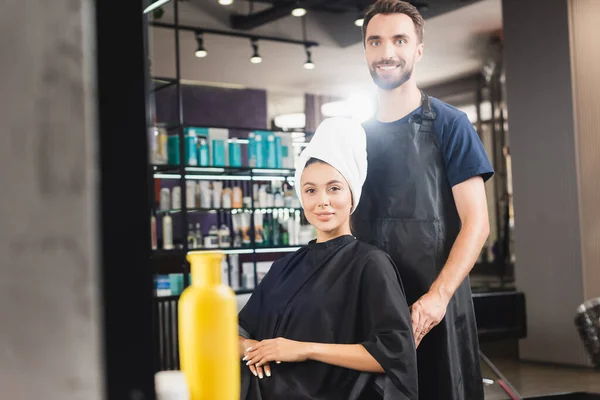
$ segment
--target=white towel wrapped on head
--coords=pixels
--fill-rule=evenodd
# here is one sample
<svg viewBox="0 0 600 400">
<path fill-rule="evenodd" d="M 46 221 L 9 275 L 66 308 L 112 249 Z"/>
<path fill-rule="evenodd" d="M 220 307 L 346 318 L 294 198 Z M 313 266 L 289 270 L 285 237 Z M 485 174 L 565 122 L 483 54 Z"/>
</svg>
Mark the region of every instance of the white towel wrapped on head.
<svg viewBox="0 0 600 400">
<path fill-rule="evenodd" d="M 298 197 L 302 203 L 301 188 L 301 176 L 307 162 L 312 158 L 318 159 L 330 165 L 339 171 L 349 184 L 353 200 L 352 214 L 358 205 L 367 173 L 366 134 L 360 123 L 347 118 L 337 117 L 324 120 L 318 127 L 312 139 L 296 160 L 295 187 Z"/>
</svg>

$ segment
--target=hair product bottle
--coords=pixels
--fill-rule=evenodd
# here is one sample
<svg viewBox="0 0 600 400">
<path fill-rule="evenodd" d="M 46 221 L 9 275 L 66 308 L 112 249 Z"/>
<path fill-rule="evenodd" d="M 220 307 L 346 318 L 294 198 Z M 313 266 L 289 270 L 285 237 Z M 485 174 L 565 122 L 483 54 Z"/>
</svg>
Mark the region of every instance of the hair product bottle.
<svg viewBox="0 0 600 400">
<path fill-rule="evenodd" d="M 191 400 L 217 399 L 222 400 L 238 400 L 240 396 L 240 364 L 238 345 L 238 327 L 236 298 L 233 289 L 222 283 L 221 265 L 224 255 L 219 252 L 188 254 L 187 258 L 191 265 L 192 285 L 186 288 L 181 295 L 179 302 L 179 339 L 181 367 L 189 386 Z"/>
</svg>

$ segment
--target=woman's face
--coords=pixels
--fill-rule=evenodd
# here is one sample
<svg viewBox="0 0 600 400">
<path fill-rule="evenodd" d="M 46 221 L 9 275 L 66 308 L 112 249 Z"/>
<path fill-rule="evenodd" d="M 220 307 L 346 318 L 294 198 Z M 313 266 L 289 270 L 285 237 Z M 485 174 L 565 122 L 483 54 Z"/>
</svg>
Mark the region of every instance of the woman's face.
<svg viewBox="0 0 600 400">
<path fill-rule="evenodd" d="M 345 234 L 350 234 L 350 225 L 349 220 L 352 207 L 352 197 L 350 189 L 344 177 L 334 168 L 328 164 L 321 162 L 315 162 L 305 168 L 301 177 L 301 192 L 302 202 L 306 218 L 311 225 L 317 229 L 319 236 L 317 241 L 324 241 Z"/>
</svg>

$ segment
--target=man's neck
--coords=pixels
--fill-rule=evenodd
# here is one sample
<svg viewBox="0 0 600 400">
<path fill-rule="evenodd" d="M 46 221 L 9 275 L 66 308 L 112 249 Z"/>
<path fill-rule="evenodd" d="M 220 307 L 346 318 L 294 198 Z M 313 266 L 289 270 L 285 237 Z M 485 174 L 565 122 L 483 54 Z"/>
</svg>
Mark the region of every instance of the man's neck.
<svg viewBox="0 0 600 400">
<path fill-rule="evenodd" d="M 379 90 L 379 105 L 376 117 L 379 122 L 391 122 L 396 121 L 404 117 L 416 109 L 421 105 L 421 93 L 414 81 L 410 80 L 394 90 Z"/>
</svg>

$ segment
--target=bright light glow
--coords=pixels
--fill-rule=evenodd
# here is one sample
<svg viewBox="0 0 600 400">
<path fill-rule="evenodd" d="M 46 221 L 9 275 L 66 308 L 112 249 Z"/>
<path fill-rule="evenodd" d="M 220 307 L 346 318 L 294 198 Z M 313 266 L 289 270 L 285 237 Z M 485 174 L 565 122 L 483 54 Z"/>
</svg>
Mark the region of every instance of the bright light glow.
<svg viewBox="0 0 600 400">
<path fill-rule="evenodd" d="M 248 144 L 249 142 L 249 140 L 247 139 L 228 139 L 228 143 Z"/>
<path fill-rule="evenodd" d="M 312 62 L 305 62 L 307 63 L 303 63 L 305 64 L 303 65 L 305 69 L 310 70 L 314 69 L 315 68 L 315 64 Z"/>
<path fill-rule="evenodd" d="M 154 178 L 159 179 L 180 179 L 182 175 L 178 174 L 169 174 L 155 173 L 154 176 Z"/>
<path fill-rule="evenodd" d="M 195 56 L 199 58 L 203 58 L 207 56 L 208 54 L 209 53 L 205 50 L 198 50 L 195 52 Z"/>
<path fill-rule="evenodd" d="M 362 123 L 363 122 L 371 118 L 375 112 L 375 102 L 371 97 L 366 94 L 356 94 L 343 101 L 337 101 L 323 104 L 321 108 L 322 114 L 326 117 L 345 117 L 354 119 Z"/>
<path fill-rule="evenodd" d="M 306 134 L 303 132 L 292 132 L 291 135 L 292 138 L 295 139 L 301 138 L 305 138 Z"/>
<path fill-rule="evenodd" d="M 146 14 L 156 9 L 169 2 L 171 0 L 158 0 L 147 7 L 143 12 L 145 14 Z"/>
<path fill-rule="evenodd" d="M 251 249 L 227 249 L 215 248 L 217 249 L 197 250 L 192 250 L 187 253 L 190 254 L 203 254 L 210 253 L 231 254 L 250 254 L 254 251 Z"/>
<path fill-rule="evenodd" d="M 210 167 L 185 167 L 185 170 L 189 172 L 206 172 L 221 173 L 225 171 L 225 169 L 224 168 Z"/>
<path fill-rule="evenodd" d="M 254 176 L 253 175 L 252 180 L 257 181 L 285 181 L 286 179 L 285 177 L 267 176 Z"/>
<path fill-rule="evenodd" d="M 225 175 L 224 175 L 186 175 L 185 178 L 189 180 L 218 180 L 216 181 L 225 180 L 242 180 L 247 181 L 252 180 L 250 176 Z"/>
<path fill-rule="evenodd" d="M 271 248 L 273 249 L 265 248 L 258 248 L 256 249 L 256 253 L 271 253 L 288 252 L 292 252 L 296 251 L 300 249 L 300 247 L 290 247 L 288 248 Z"/>
<path fill-rule="evenodd" d="M 362 18 L 357 18 L 354 22 L 354 24 L 358 27 L 362 27 L 364 23 L 364 19 Z"/>
<path fill-rule="evenodd" d="M 262 62 L 262 58 L 259 56 L 254 56 L 249 60 L 254 64 L 258 64 Z"/>
<path fill-rule="evenodd" d="M 304 128 L 306 124 L 306 115 L 303 113 L 292 113 L 280 115 L 275 117 L 274 121 L 276 126 L 283 129 L 297 129 Z"/>
<path fill-rule="evenodd" d="M 287 179 L 282 176 L 253 176 L 253 177 L 245 175 L 185 175 L 185 179 L 190 180 L 204 180 L 227 181 L 248 181 L 252 180 L 257 181 L 284 181 Z M 155 173 L 153 178 L 160 179 L 180 179 L 182 175 L 178 174 L 160 173 Z"/>
<path fill-rule="evenodd" d="M 233 0 L 218 0 L 219 4 L 224 5 L 231 5 L 233 2 Z"/>
<path fill-rule="evenodd" d="M 301 17 L 305 15 L 306 15 L 307 12 L 306 9 L 299 7 L 292 10 L 291 14 L 295 17 Z"/>
<path fill-rule="evenodd" d="M 286 169 L 253 169 L 252 172 L 255 173 L 273 173 L 290 174 L 291 172 L 290 170 Z"/>
</svg>

